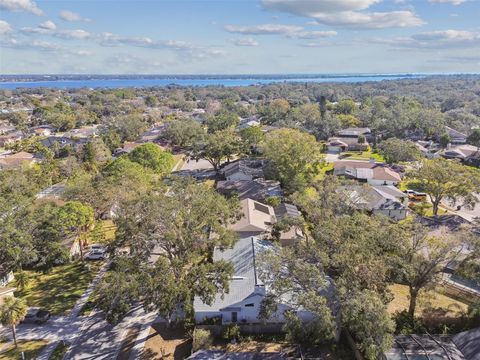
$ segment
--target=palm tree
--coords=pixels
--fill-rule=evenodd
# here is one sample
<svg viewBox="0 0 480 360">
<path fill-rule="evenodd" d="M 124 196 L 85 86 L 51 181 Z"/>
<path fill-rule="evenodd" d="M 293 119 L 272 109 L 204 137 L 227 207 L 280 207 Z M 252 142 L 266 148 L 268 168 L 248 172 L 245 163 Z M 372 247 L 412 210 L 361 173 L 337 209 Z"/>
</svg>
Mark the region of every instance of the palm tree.
<svg viewBox="0 0 480 360">
<path fill-rule="evenodd" d="M 25 316 L 27 312 L 27 305 L 23 299 L 18 299 L 12 296 L 8 296 L 3 299 L 3 303 L 0 307 L 0 323 L 4 326 L 11 326 L 15 347 L 17 349 L 16 326 Z"/>
<path fill-rule="evenodd" d="M 30 281 L 28 273 L 23 270 L 24 269 L 21 269 L 16 273 L 15 278 L 15 287 L 23 293 L 28 287 Z"/>
</svg>

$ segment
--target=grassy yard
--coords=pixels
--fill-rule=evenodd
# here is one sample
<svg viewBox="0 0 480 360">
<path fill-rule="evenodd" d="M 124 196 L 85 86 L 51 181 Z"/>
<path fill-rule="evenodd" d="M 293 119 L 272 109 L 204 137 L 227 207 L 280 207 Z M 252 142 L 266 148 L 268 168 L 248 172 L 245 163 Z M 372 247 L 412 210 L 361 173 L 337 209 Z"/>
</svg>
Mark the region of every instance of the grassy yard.
<svg viewBox="0 0 480 360">
<path fill-rule="evenodd" d="M 370 158 L 374 158 L 377 162 L 384 162 L 385 160 L 383 156 L 377 153 L 375 153 L 370 150 L 362 152 L 358 151 L 354 151 L 346 152 L 341 153 L 341 159 L 344 160 L 367 160 L 367 162 Z"/>
<path fill-rule="evenodd" d="M 440 310 L 444 316 L 456 317 L 468 309 L 468 305 L 464 303 L 442 294 L 436 291 L 432 290 L 421 294 L 418 300 L 416 314 L 419 316 L 423 316 L 432 309 Z M 405 310 L 407 310 L 409 305 L 409 294 L 408 287 L 405 285 L 396 284 L 389 287 L 390 290 L 394 296 L 393 301 L 388 305 L 388 309 L 391 314 Z"/>
<path fill-rule="evenodd" d="M 102 262 L 87 262 L 85 266 L 79 262 L 69 264 L 55 267 L 49 273 L 44 273 L 37 271 L 27 271 L 29 278 L 29 287 L 22 292 L 17 291 L 16 296 L 24 298 L 29 306 L 40 307 L 49 311 L 54 315 L 62 315 L 67 314 L 87 288 L 90 283 L 98 272 Z"/>
<path fill-rule="evenodd" d="M 67 343 L 63 342 L 59 342 L 59 343 L 54 350 L 49 359 L 50 360 L 62 360 L 64 356 L 68 350 L 69 346 Z"/>
<path fill-rule="evenodd" d="M 99 222 L 99 223 L 101 227 L 100 229 L 101 239 L 97 240 L 92 237 L 92 231 L 87 238 L 87 241 L 89 244 L 98 243 L 96 242 L 108 244 L 110 242 L 115 238 L 116 227 L 112 220 L 103 220 Z"/>
<path fill-rule="evenodd" d="M 192 342 L 185 333 L 184 329 L 182 327 L 174 328 L 169 328 L 164 324 L 156 323 L 152 325 L 141 359 L 183 360 L 190 355 L 192 347 Z"/>
<path fill-rule="evenodd" d="M 173 170 L 178 170 L 182 167 L 185 162 L 185 155 L 183 154 L 175 154 L 174 156 L 173 154 L 174 161 L 174 165 L 172 169 Z"/>
<path fill-rule="evenodd" d="M 25 358 L 27 360 L 32 360 L 36 359 L 43 349 L 47 344 L 47 341 L 41 340 L 35 340 L 33 341 L 18 341 L 18 347 L 19 348 L 15 349 L 13 344 L 7 347 L 4 351 L 0 352 L 0 360 L 15 360 L 22 359 L 21 353 L 24 352 Z"/>
</svg>

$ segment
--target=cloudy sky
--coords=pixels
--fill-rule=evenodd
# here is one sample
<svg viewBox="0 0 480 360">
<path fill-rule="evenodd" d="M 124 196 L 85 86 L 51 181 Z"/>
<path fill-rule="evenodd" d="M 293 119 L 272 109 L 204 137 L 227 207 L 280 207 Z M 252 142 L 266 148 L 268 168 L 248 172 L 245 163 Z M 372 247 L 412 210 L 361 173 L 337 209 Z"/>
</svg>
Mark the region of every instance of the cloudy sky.
<svg viewBox="0 0 480 360">
<path fill-rule="evenodd" d="M 0 0 L 0 74 L 55 73 L 89 73 L 118 74 L 122 73 L 189 74 L 292 73 L 461 72 L 480 72 L 480 0 L 218 0 L 214 1 L 192 0 L 165 1 L 161 0 L 64 0 L 60 1 Z"/>
</svg>

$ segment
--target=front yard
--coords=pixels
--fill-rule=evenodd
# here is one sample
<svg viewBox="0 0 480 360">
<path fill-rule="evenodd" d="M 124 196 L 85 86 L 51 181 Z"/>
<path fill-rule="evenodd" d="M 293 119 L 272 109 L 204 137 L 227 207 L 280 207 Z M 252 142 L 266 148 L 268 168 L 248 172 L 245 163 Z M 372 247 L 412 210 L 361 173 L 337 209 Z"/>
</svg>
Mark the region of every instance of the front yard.
<svg viewBox="0 0 480 360">
<path fill-rule="evenodd" d="M 21 353 L 23 352 L 25 356 L 24 360 L 33 360 L 37 358 L 37 357 L 48 343 L 47 341 L 39 340 L 34 340 L 30 341 L 18 341 L 18 348 L 15 349 L 13 343 L 7 346 L 0 354 L 0 360 L 15 360 L 22 359 Z"/>
<path fill-rule="evenodd" d="M 46 273 L 38 271 L 26 271 L 29 279 L 29 286 L 23 292 L 18 291 L 14 294 L 18 297 L 24 298 L 30 307 L 40 307 L 49 311 L 54 315 L 66 315 L 85 291 L 90 283 L 98 272 L 103 262 L 87 262 L 83 265 L 80 261 L 55 267 L 50 272 Z"/>
<path fill-rule="evenodd" d="M 182 327 L 170 328 L 169 329 L 165 323 L 154 323 L 150 329 L 150 331 L 141 359 L 183 360 L 191 354 L 192 346 L 192 341 L 187 335 Z"/>
<path fill-rule="evenodd" d="M 440 293 L 434 290 L 431 290 L 421 293 L 417 305 L 416 315 L 422 317 L 427 315 L 432 309 L 441 311 L 445 316 L 456 317 L 460 315 L 468 309 L 468 305 L 462 302 Z M 393 301 L 388 305 L 388 309 L 391 314 L 405 310 L 407 310 L 409 305 L 409 295 L 408 286 L 399 284 L 389 286 L 390 290 L 394 296 Z"/>
</svg>

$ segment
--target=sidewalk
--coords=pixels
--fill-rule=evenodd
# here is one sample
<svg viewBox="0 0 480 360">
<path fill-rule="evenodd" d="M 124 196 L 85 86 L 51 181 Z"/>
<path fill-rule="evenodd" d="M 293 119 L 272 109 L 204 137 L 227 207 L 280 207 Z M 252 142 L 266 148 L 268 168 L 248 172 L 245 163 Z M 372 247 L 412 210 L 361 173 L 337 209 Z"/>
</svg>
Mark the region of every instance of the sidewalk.
<svg viewBox="0 0 480 360">
<path fill-rule="evenodd" d="M 89 286 L 82 296 L 78 299 L 68 316 L 68 318 L 73 318 L 77 317 L 81 310 L 85 305 L 96 286 L 101 280 L 104 276 L 110 265 L 110 261 L 107 261 L 100 269 L 98 273 L 90 284 Z"/>
</svg>

